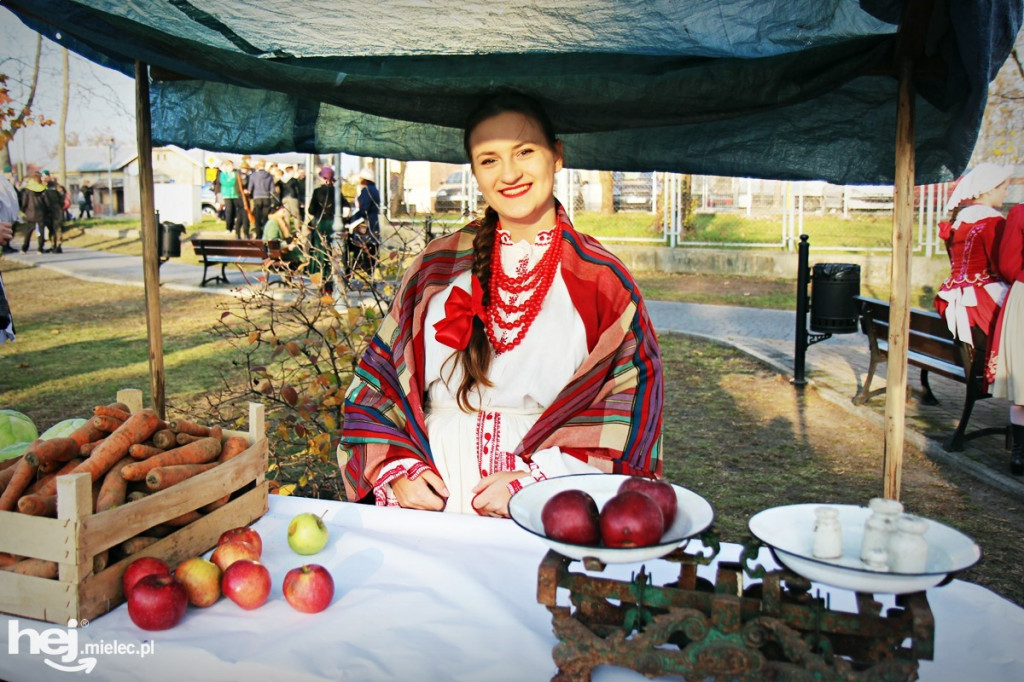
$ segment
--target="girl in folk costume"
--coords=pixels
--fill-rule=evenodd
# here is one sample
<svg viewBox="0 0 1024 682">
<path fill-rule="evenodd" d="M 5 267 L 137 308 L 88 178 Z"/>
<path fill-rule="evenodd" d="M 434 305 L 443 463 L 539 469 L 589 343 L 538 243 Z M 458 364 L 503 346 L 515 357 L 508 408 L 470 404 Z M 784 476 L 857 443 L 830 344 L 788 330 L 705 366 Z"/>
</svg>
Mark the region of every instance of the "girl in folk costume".
<svg viewBox="0 0 1024 682">
<path fill-rule="evenodd" d="M 952 211 L 951 222 L 940 224 L 940 237 L 945 241 L 951 264 L 951 274 L 942 284 L 934 302 L 937 312 L 944 317 L 953 336 L 970 345 L 975 345 L 974 327 L 985 336 L 977 342 L 987 341 L 987 347 L 976 348 L 976 352 L 986 353 L 986 385 L 991 384 L 995 368 L 994 334 L 996 320 L 1009 287 L 999 272 L 997 258 L 1005 223 L 1004 217 L 998 210 L 1004 201 L 1012 168 L 983 162 L 960 180 L 947 203 L 946 209 Z"/>
<path fill-rule="evenodd" d="M 1018 476 L 1024 475 L 1024 203 L 1012 208 L 1008 216 L 999 253 L 999 268 L 1001 275 L 1012 285 L 998 319 L 994 338 L 997 350 L 995 374 L 992 390 L 993 396 L 1010 399 L 1010 427 L 1012 438 L 1011 463 L 1011 473 Z"/>
<path fill-rule="evenodd" d="M 488 207 L 484 216 L 455 233 L 433 240 L 406 273 L 390 311 L 360 362 L 346 400 L 344 430 L 339 455 L 349 501 L 374 500 L 376 504 L 506 517 L 512 493 L 542 478 L 585 472 L 615 472 L 649 476 L 659 475 L 663 385 L 660 354 L 648 313 L 636 285 L 622 263 L 591 238 L 576 232 L 553 194 L 554 174 L 563 167 L 562 148 L 544 111 L 532 100 L 512 92 L 487 97 L 467 120 L 463 143 Z"/>
</svg>

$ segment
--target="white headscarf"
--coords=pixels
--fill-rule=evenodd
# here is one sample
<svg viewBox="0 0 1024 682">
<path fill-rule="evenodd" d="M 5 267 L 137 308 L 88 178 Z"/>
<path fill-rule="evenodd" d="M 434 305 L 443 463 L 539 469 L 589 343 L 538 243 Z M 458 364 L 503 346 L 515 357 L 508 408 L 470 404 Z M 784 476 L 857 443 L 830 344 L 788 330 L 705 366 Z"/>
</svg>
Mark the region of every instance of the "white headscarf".
<svg viewBox="0 0 1024 682">
<path fill-rule="evenodd" d="M 978 165 L 960 180 L 950 197 L 945 208 L 948 213 L 965 201 L 976 198 L 997 187 L 1009 178 L 1013 174 L 1014 166 L 1005 166 L 986 162 Z"/>
</svg>

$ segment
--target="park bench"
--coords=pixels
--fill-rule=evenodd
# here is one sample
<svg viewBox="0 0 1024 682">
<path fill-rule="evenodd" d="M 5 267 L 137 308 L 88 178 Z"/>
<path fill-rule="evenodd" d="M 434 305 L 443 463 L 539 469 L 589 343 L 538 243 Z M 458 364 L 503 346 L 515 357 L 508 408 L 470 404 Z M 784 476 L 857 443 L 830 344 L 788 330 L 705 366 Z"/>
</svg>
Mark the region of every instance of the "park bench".
<svg viewBox="0 0 1024 682">
<path fill-rule="evenodd" d="M 196 254 L 201 258 L 204 269 L 200 287 L 212 282 L 227 283 L 226 266 L 230 264 L 243 265 L 263 265 L 265 261 L 281 261 L 280 243 L 276 240 L 267 241 L 250 239 L 212 239 L 196 238 L 191 241 Z M 209 267 L 218 265 L 221 267 L 220 273 L 212 277 L 207 275 Z"/>
<path fill-rule="evenodd" d="M 953 337 L 944 319 L 935 312 L 911 309 L 910 314 L 908 346 L 908 364 L 920 368 L 921 390 L 911 390 L 921 395 L 921 403 L 929 405 L 939 404 L 929 385 L 928 374 L 934 373 L 965 385 L 965 396 L 960 420 L 954 432 L 942 443 L 946 451 L 962 451 L 965 441 L 987 435 L 1006 434 L 1006 427 L 997 427 L 978 429 L 968 434 L 966 430 L 975 402 L 990 397 L 983 389 L 984 365 L 988 339 L 979 330 L 975 330 L 973 346 Z M 859 296 L 861 330 L 868 336 L 870 363 L 863 387 L 854 399 L 854 403 L 863 404 L 886 389 L 871 390 L 871 383 L 878 365 L 887 361 L 890 305 L 886 302 Z"/>
</svg>

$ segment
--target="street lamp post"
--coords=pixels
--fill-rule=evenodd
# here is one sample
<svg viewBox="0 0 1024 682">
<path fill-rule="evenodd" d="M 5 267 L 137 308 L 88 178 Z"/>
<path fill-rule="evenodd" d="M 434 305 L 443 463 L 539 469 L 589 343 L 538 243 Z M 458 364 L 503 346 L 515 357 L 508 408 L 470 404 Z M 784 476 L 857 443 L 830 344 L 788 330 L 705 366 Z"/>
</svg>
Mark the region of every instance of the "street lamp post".
<svg viewBox="0 0 1024 682">
<path fill-rule="evenodd" d="M 113 210 L 114 200 L 112 174 L 114 139 L 115 138 L 110 137 L 107 142 L 108 150 L 108 214 L 111 218 L 114 214 Z"/>
</svg>

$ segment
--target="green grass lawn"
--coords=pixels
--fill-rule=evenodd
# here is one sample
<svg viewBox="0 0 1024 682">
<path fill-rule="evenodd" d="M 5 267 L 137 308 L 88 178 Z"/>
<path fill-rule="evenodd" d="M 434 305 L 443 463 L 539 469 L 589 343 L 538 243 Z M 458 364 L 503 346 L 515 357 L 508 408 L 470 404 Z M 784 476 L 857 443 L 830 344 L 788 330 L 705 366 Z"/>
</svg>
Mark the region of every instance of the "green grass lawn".
<svg viewBox="0 0 1024 682">
<path fill-rule="evenodd" d="M 816 249 L 835 247 L 859 249 L 874 248 L 888 248 L 891 244 L 892 219 L 889 214 L 859 214 L 846 219 L 839 215 L 806 214 L 802 231 L 807 234 Z M 685 234 L 682 242 L 712 242 L 718 244 L 768 244 L 781 243 L 781 217 L 748 217 L 737 213 L 701 213 L 695 215 L 693 231 Z M 575 212 L 574 226 L 581 231 L 605 239 L 613 239 L 617 237 L 662 239 L 663 233 L 660 215 L 642 212 L 620 212 L 609 215 L 593 212 Z M 139 219 L 97 219 L 73 223 L 69 230 L 73 236 L 79 226 L 87 233 L 93 228 L 118 229 L 139 229 Z M 216 232 L 224 230 L 223 221 L 205 217 L 201 222 L 187 226 L 187 236 L 199 231 Z M 440 221 L 451 221 L 452 226 L 464 223 L 459 215 L 446 214 L 434 218 Z M 422 217 L 401 221 L 421 225 Z M 88 242 L 71 241 L 76 245 L 86 246 Z M 111 247 L 119 250 L 127 245 L 117 244 Z"/>
<path fill-rule="evenodd" d="M 892 215 L 856 215 L 846 219 L 839 215 L 805 214 L 803 229 L 816 249 L 837 247 L 858 249 L 887 248 L 891 245 Z M 694 218 L 694 229 L 684 235 L 680 245 L 685 246 L 686 242 L 712 242 L 718 244 L 774 244 L 782 242 L 782 228 L 781 217 L 748 217 L 735 213 L 699 213 Z M 578 229 L 600 238 L 612 239 L 616 237 L 642 237 L 661 240 L 663 235 L 661 220 L 658 215 L 638 212 L 621 212 L 611 215 L 605 215 L 595 212 L 576 212 L 574 224 Z"/>
</svg>

